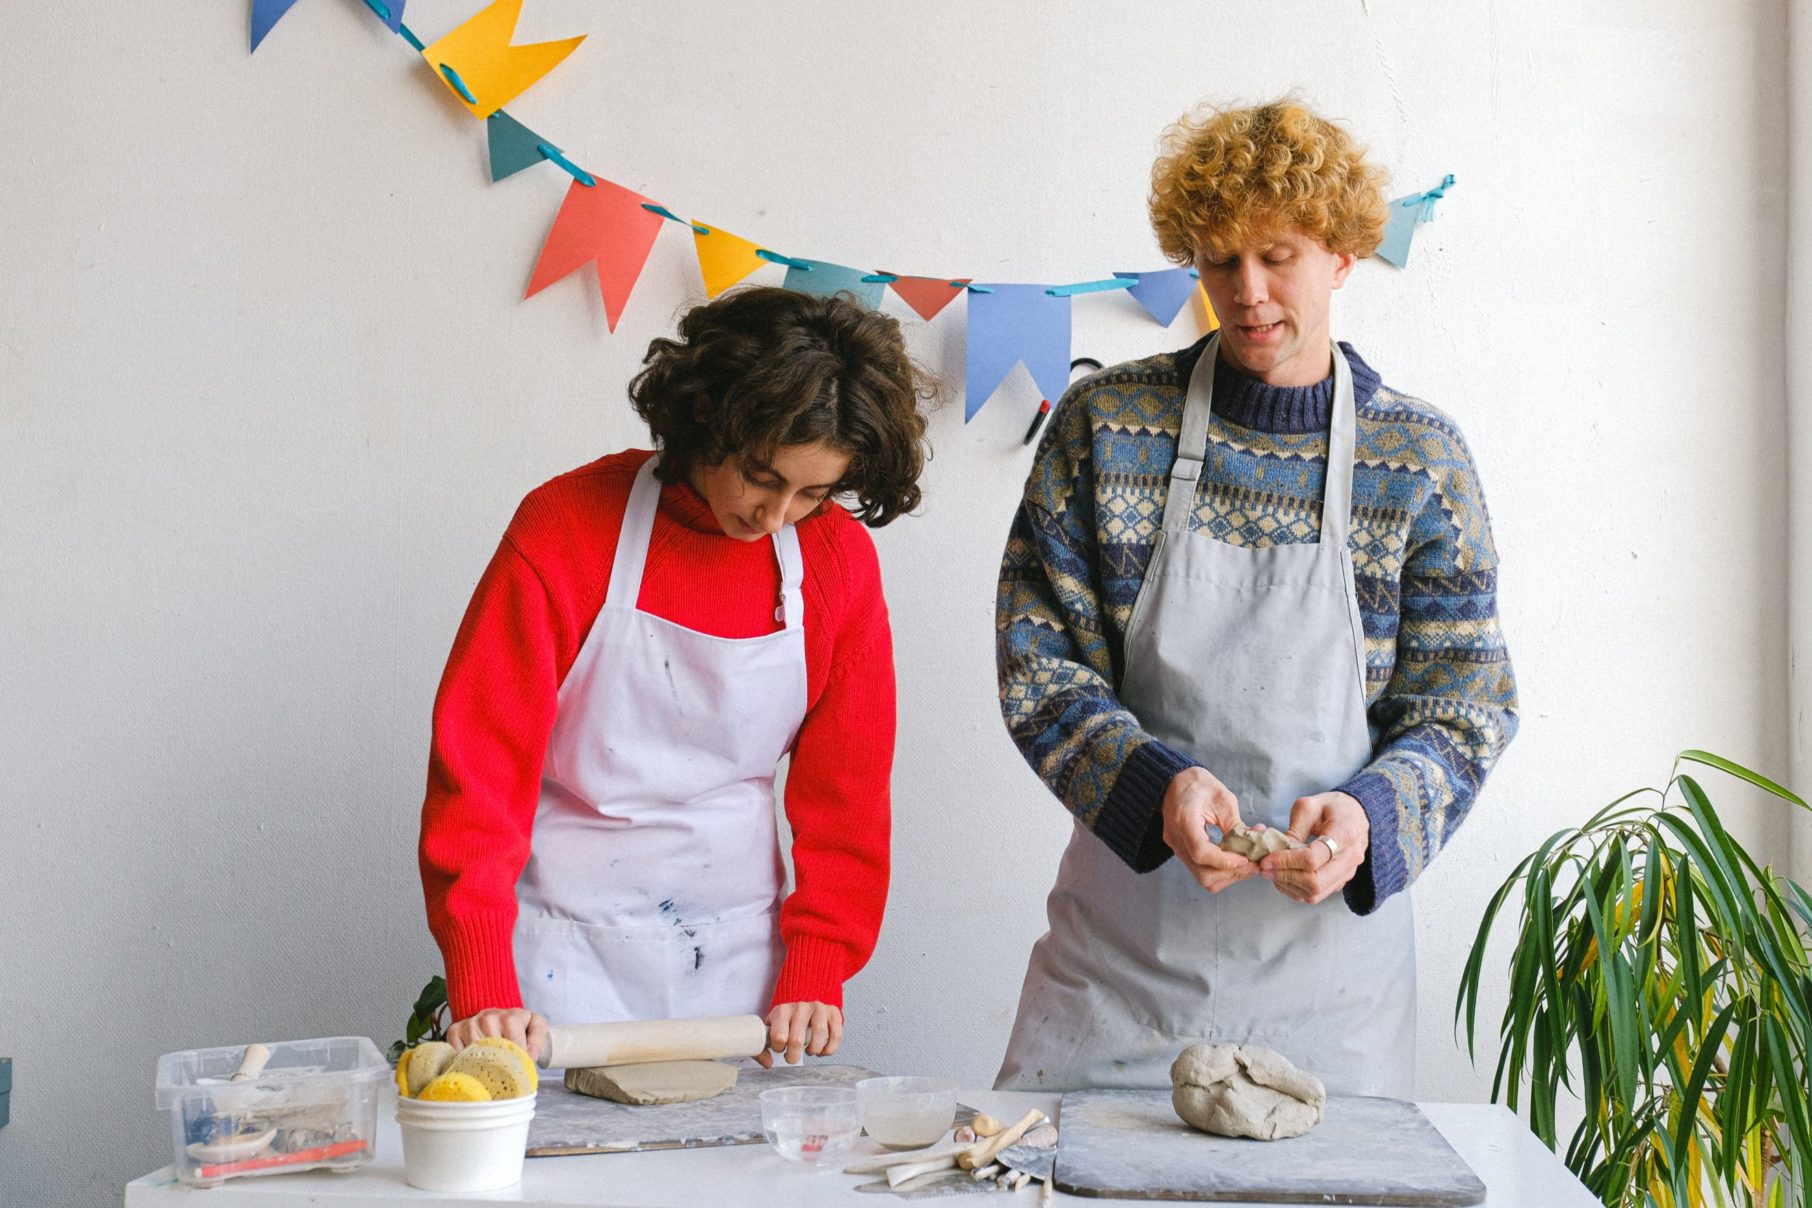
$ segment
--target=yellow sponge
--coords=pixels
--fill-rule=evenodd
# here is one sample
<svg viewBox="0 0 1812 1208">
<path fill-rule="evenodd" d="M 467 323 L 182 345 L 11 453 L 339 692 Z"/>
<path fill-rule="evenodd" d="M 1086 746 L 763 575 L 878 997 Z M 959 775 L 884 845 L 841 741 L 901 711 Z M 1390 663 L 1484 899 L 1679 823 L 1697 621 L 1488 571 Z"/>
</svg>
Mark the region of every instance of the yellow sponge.
<svg viewBox="0 0 1812 1208">
<path fill-rule="evenodd" d="M 428 1041 L 404 1052 L 397 1065 L 396 1077 L 399 1093 L 406 1097 L 420 1096 L 423 1088 L 446 1070 L 453 1060 L 455 1053 L 451 1045 L 441 1041 Z"/>
<path fill-rule="evenodd" d="M 435 1078 L 422 1089 L 419 1098 L 430 1101 L 467 1102 L 487 1101 L 493 1098 L 483 1081 L 464 1073 L 450 1070 Z"/>
<path fill-rule="evenodd" d="M 456 1074 L 473 1079 L 485 1087 L 490 1099 L 510 1099 L 530 1093 L 528 1080 L 518 1060 L 511 1054 L 494 1047 L 481 1047 L 474 1045 L 461 1050 L 448 1069 L 448 1075 Z"/>
<path fill-rule="evenodd" d="M 526 1081 L 526 1090 L 533 1093 L 538 1087 L 538 1071 L 534 1061 L 527 1051 L 510 1039 L 502 1037 L 482 1037 L 472 1042 L 470 1047 L 495 1049 L 510 1053 L 517 1059 Z"/>
</svg>

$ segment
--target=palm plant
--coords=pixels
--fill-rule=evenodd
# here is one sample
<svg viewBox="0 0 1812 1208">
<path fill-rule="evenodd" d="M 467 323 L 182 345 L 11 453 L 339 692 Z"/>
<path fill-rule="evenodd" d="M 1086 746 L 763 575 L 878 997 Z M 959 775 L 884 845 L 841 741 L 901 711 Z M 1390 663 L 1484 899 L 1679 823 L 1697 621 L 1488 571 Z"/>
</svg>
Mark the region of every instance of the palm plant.
<svg viewBox="0 0 1812 1208">
<path fill-rule="evenodd" d="M 1812 1041 L 1812 982 L 1805 929 L 1812 927 L 1812 893 L 1754 859 L 1727 831 L 1699 783 L 1680 769 L 1687 763 L 1718 769 L 1803 809 L 1808 802 L 1765 777 L 1713 754 L 1690 749 L 1679 754 L 1665 787 L 1638 789 L 1605 807 L 1582 826 L 1559 831 L 1518 864 L 1489 902 L 1464 969 L 1454 1012 L 1473 1054 L 1482 965 L 1494 921 L 1518 885 L 1524 890 L 1492 1094 L 1517 1110 L 1526 1084 L 1528 1122 L 1545 1144 L 1556 1150 L 1556 1100 L 1562 1088 L 1580 1100 L 1585 1114 L 1566 1150 L 1565 1163 L 1607 1205 L 1783 1204 L 1790 1184 L 1812 1196 L 1812 1108 L 1808 1104 L 1808 1048 Z"/>
</svg>

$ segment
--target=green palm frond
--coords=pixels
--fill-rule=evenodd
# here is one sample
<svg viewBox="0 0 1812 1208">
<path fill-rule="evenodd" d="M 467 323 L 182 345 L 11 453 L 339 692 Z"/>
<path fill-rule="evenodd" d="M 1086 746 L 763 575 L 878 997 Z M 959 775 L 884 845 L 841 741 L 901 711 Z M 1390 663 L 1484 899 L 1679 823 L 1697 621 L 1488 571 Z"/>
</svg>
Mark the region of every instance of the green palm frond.
<svg viewBox="0 0 1812 1208">
<path fill-rule="evenodd" d="M 1476 1060 L 1480 990 L 1488 940 L 1521 890 L 1492 1096 L 1527 1112 L 1531 1130 L 1558 1152 L 1557 1109 L 1562 1091 L 1580 1101 L 1585 1116 L 1565 1148 L 1565 1162 L 1605 1204 L 1621 1207 L 1780 1203 L 1787 1182 L 1804 1189 L 1812 1172 L 1812 1107 L 1807 1103 L 1808 1050 L 1812 1045 L 1812 963 L 1807 959 L 1812 893 L 1758 861 L 1731 836 L 1703 787 L 1682 765 L 1714 768 L 1797 808 L 1812 808 L 1803 798 L 1756 772 L 1702 750 L 1681 752 L 1665 787 L 1626 793 L 1579 827 L 1558 831 L 1519 863 L 1490 899 L 1464 966 L 1455 1006 L 1455 1025 Z"/>
</svg>

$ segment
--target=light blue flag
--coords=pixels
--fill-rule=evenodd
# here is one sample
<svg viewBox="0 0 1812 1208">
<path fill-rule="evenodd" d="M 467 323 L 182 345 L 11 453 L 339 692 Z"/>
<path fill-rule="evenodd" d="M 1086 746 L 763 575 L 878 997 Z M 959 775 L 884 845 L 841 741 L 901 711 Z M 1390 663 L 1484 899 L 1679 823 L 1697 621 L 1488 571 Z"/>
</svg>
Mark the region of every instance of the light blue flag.
<svg viewBox="0 0 1812 1208">
<path fill-rule="evenodd" d="M 1390 202 L 1386 229 L 1383 241 L 1375 253 L 1378 258 L 1399 268 L 1405 267 L 1409 257 L 1415 229 L 1418 225 L 1432 219 L 1435 204 L 1455 182 L 1455 177 L 1449 173 L 1441 184 L 1432 189 L 1398 198 Z"/>
<path fill-rule="evenodd" d="M 985 292 L 970 292 L 968 302 L 965 422 L 973 418 L 1017 363 L 1024 362 L 1044 399 L 1055 402 L 1068 386 L 1071 343 L 1071 308 L 1069 296 L 1051 296 L 1047 286 L 1036 284 L 988 284 Z"/>
<path fill-rule="evenodd" d="M 1169 326 L 1197 288 L 1197 279 L 1192 270 L 1184 268 L 1149 272 L 1114 272 L 1116 277 L 1135 279 L 1137 283 L 1127 291 L 1160 325 Z"/>
<path fill-rule="evenodd" d="M 866 308 L 876 309 L 880 306 L 885 288 L 885 281 L 865 282 L 861 278 L 876 275 L 872 271 L 805 259 L 795 259 L 789 265 L 782 284 L 784 288 L 822 297 L 846 292 Z"/>
<path fill-rule="evenodd" d="M 254 53 L 271 28 L 290 10 L 297 0 L 252 0 L 251 17 L 251 49 Z"/>
</svg>

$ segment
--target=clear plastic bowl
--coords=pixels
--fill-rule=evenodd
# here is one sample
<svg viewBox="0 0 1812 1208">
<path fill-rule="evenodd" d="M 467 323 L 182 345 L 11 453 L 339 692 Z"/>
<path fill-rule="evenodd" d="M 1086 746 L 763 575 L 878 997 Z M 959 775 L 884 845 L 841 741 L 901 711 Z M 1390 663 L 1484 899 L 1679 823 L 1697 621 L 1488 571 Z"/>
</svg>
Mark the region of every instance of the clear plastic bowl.
<svg viewBox="0 0 1812 1208">
<path fill-rule="evenodd" d="M 861 1131 L 858 1094 L 854 1088 L 843 1086 L 798 1086 L 770 1089 L 759 1094 L 764 1135 L 776 1153 L 787 1160 L 811 1164 L 836 1159 L 853 1148 Z"/>
<path fill-rule="evenodd" d="M 900 1076 L 868 1078 L 857 1083 L 861 1122 L 870 1137 L 888 1150 L 920 1149 L 937 1143 L 951 1127 L 955 1118 L 957 1082 L 949 1078 Z"/>
</svg>

